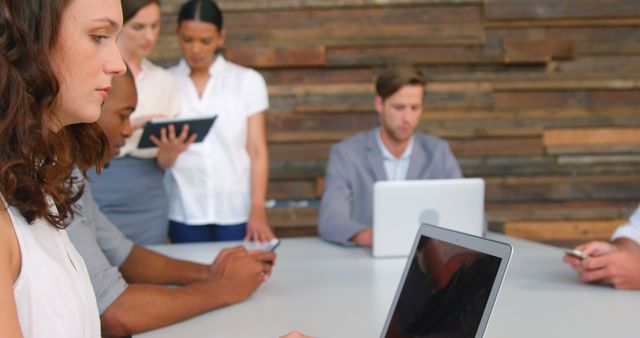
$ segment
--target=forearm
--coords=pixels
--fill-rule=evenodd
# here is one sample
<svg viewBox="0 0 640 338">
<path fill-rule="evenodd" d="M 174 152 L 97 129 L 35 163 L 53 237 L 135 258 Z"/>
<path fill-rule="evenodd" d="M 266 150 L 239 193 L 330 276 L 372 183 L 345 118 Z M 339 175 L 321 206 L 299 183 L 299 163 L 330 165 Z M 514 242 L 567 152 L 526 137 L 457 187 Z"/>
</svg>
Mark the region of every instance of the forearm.
<svg viewBox="0 0 640 338">
<path fill-rule="evenodd" d="M 211 294 L 212 287 L 203 283 L 199 283 L 181 288 L 167 288 L 159 286 L 139 284 L 129 286 L 123 294 L 102 314 L 101 318 L 103 333 L 106 337 L 112 337 L 127 336 L 176 323 L 214 309 L 231 303 L 225 296 L 227 290 L 221 285 L 216 294 Z"/>
<path fill-rule="evenodd" d="M 636 252 L 640 252 L 640 246 L 638 243 L 631 239 L 624 237 L 620 237 L 612 241 L 615 246 L 621 250 L 625 251 Z"/>
<path fill-rule="evenodd" d="M 174 259 L 137 245 L 135 245 L 126 260 L 119 268 L 125 279 L 129 283 L 143 283 L 173 285 L 186 285 L 205 280 L 210 277 L 209 266 L 193 262 Z"/>
<path fill-rule="evenodd" d="M 268 164 L 268 154 L 265 148 L 264 151 L 251 156 L 251 208 L 264 208 L 266 197 L 269 171 Z"/>
</svg>

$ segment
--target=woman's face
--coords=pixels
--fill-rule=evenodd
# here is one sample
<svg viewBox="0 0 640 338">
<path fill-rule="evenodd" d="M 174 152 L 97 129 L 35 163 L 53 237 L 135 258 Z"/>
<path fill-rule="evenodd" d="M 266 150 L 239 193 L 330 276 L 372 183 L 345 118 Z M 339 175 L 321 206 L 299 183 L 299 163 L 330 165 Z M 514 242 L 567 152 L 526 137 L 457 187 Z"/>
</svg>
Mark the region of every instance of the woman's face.
<svg viewBox="0 0 640 338">
<path fill-rule="evenodd" d="M 141 59 L 148 56 L 157 40 L 160 30 L 160 7 L 155 3 L 151 3 L 141 8 L 131 19 L 126 22 L 118 39 L 119 46 L 126 57 L 135 57 Z"/>
<path fill-rule="evenodd" d="M 216 25 L 206 22 L 190 20 L 186 20 L 181 22 L 178 28 L 179 41 L 181 50 L 186 61 L 189 65 L 192 71 L 206 71 L 214 61 L 214 57 L 215 51 L 224 43 L 224 31 L 220 31 Z"/>
<path fill-rule="evenodd" d="M 54 105 L 55 116 L 50 128 L 57 130 L 69 124 L 94 122 L 100 117 L 100 108 L 107 96 L 111 87 L 112 77 L 124 74 L 126 68 L 116 44 L 116 37 L 122 25 L 122 12 L 120 0 L 73 0 L 62 14 L 57 41 L 51 51 L 50 58 L 51 65 L 60 85 L 60 90 Z"/>
</svg>

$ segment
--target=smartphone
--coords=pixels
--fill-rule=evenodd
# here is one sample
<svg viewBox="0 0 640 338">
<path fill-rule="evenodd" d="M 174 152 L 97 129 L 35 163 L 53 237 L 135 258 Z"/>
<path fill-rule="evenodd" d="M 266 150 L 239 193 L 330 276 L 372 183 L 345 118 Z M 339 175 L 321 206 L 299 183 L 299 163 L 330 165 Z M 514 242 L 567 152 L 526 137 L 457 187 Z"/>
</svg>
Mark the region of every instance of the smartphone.
<svg viewBox="0 0 640 338">
<path fill-rule="evenodd" d="M 582 251 L 578 249 L 572 248 L 565 248 L 564 250 L 566 254 L 568 254 L 578 258 L 582 260 L 590 258 L 590 256 Z"/>
<path fill-rule="evenodd" d="M 247 250 L 251 251 L 258 250 L 265 252 L 271 252 L 275 250 L 279 245 L 280 244 L 280 240 L 276 238 L 274 238 L 267 243 L 263 243 L 259 242 L 257 243 L 252 241 L 244 244 Z"/>
<path fill-rule="evenodd" d="M 277 238 L 274 238 L 268 242 L 266 246 L 262 249 L 265 252 L 272 252 L 279 246 L 281 241 Z"/>
</svg>

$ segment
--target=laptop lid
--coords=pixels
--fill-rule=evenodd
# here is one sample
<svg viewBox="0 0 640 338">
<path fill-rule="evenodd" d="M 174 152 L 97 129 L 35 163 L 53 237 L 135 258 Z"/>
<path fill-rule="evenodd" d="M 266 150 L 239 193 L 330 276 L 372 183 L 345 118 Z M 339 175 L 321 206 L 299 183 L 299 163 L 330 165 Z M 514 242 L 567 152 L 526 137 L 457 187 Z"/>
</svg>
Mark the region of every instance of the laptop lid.
<svg viewBox="0 0 640 338">
<path fill-rule="evenodd" d="M 382 338 L 408 337 L 470 338 L 483 336 L 505 275 L 512 251 L 511 245 L 434 226 L 423 224 L 420 228 L 416 237 L 381 335 Z"/>
<path fill-rule="evenodd" d="M 384 257 L 407 256 L 416 233 L 421 223 L 432 224 L 475 235 L 482 236 L 485 230 L 484 213 L 484 180 L 477 178 L 467 178 L 463 179 L 446 179 L 395 181 L 377 181 L 374 186 L 373 243 L 372 253 L 374 257 Z"/>
</svg>

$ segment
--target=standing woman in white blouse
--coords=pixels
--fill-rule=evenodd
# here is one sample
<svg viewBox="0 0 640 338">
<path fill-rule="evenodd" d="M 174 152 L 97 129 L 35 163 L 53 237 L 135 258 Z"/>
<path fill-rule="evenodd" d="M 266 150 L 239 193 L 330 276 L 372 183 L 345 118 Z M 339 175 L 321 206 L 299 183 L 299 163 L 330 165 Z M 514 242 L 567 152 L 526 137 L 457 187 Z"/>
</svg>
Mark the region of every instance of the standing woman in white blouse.
<svg viewBox="0 0 640 338">
<path fill-rule="evenodd" d="M 101 332 L 96 300 L 83 259 L 72 245 L 64 229 L 73 215 L 72 206 L 81 196 L 74 188 L 81 178 L 70 177 L 75 164 L 84 173 L 96 164 L 99 168 L 108 152 L 108 139 L 94 122 L 100 117 L 100 107 L 109 92 L 112 77 L 124 74 L 125 66 L 116 44 L 116 37 L 122 25 L 122 12 L 119 0 L 0 0 L 0 266 L 0 338 L 35 337 L 99 338 Z"/>
<path fill-rule="evenodd" d="M 92 175 L 92 192 L 101 209 L 114 224 L 129 238 L 138 244 L 158 244 L 166 241 L 168 230 L 168 200 L 163 183 L 164 171 L 171 167 L 179 153 L 188 147 L 195 135 L 187 140 L 188 133 L 187 129 L 177 132 L 170 127 L 165 138 L 153 140 L 157 148 L 139 150 L 137 146 L 141 138 L 143 125 L 152 118 L 175 117 L 180 110 L 179 95 L 173 77 L 165 70 L 146 59 L 158 38 L 160 27 L 160 4 L 158 0 L 121 0 L 124 16 L 124 27 L 118 39 L 118 44 L 125 60 L 135 77 L 138 94 L 138 104 L 131 116 L 132 125 L 134 131 L 131 137 L 127 139 L 119 157 L 114 159 L 100 176 Z"/>
<path fill-rule="evenodd" d="M 222 14 L 218 6 L 211 0 L 191 0 L 181 6 L 178 21 L 178 36 L 184 59 L 169 71 L 175 76 L 181 97 L 181 116 L 192 117 L 219 116 L 203 142 L 195 144 L 181 154 L 167 176 L 167 188 L 170 200 L 170 237 L 173 242 L 215 241 L 226 240 L 247 240 L 266 241 L 274 237 L 267 221 L 265 204 L 268 176 L 268 152 L 266 142 L 264 113 L 268 106 L 268 94 L 264 78 L 254 70 L 231 63 L 215 53 L 224 41 L 224 35 Z"/>
</svg>

